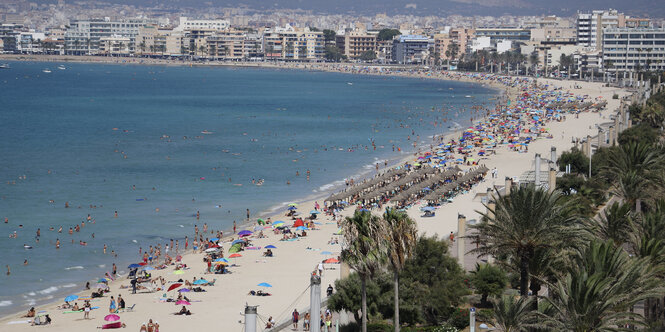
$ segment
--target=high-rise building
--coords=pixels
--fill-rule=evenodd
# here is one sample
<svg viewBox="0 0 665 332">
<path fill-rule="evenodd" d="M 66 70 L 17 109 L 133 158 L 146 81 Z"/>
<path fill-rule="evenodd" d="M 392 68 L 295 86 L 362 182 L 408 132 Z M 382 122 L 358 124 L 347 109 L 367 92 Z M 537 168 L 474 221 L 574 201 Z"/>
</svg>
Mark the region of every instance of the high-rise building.
<svg viewBox="0 0 665 332">
<path fill-rule="evenodd" d="M 612 29 L 605 29 L 602 49 L 603 51 L 603 63 L 606 70 L 612 72 L 625 72 L 640 69 L 654 71 L 665 70 L 665 28 L 614 28 Z"/>
<path fill-rule="evenodd" d="M 589 47 L 594 49 L 602 47 L 603 29 L 610 28 L 625 27 L 627 17 L 622 13 L 620 13 L 616 10 L 611 9 L 609 10 L 595 10 L 590 13 L 586 13 L 578 12 L 577 17 L 577 33 L 578 45 Z"/>
<path fill-rule="evenodd" d="M 135 39 L 139 32 L 139 28 L 147 24 L 155 22 L 148 19 L 130 19 L 112 20 L 109 18 L 99 19 L 77 20 L 71 22 L 65 34 L 65 53 L 71 55 L 98 54 L 100 46 L 100 39 L 106 37 L 125 37 L 129 38 L 129 46 L 128 44 L 129 53 L 135 53 Z"/>
</svg>

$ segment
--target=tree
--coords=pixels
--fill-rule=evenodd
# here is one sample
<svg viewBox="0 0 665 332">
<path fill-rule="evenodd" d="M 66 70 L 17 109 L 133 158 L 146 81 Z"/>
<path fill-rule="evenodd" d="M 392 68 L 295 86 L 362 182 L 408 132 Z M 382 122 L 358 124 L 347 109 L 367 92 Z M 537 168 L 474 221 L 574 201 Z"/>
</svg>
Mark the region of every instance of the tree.
<svg viewBox="0 0 665 332">
<path fill-rule="evenodd" d="M 145 51 L 146 47 L 146 45 L 145 41 L 141 41 L 140 45 L 139 43 L 139 49 L 141 50 L 141 54 L 142 56 Z"/>
<path fill-rule="evenodd" d="M 551 286 L 551 296 L 544 299 L 553 308 L 552 313 L 542 316 L 545 323 L 555 331 L 593 331 L 606 332 L 621 330 L 616 328 L 622 324 L 645 325 L 642 315 L 627 311 L 629 307 L 647 298 L 663 295 L 663 289 L 659 284 L 658 273 L 662 272 L 661 268 L 653 266 L 646 258 L 630 258 L 626 252 L 609 241 L 605 242 L 593 240 L 575 256 L 564 276 Z"/>
<path fill-rule="evenodd" d="M 446 52 L 446 56 L 450 58 L 450 60 L 454 60 L 458 57 L 457 56 L 459 49 L 459 45 L 455 42 L 451 42 L 448 46 Z"/>
<path fill-rule="evenodd" d="M 360 55 L 359 59 L 365 61 L 372 61 L 376 59 L 376 53 L 372 50 L 368 50 Z"/>
<path fill-rule="evenodd" d="M 338 62 L 344 59 L 345 57 L 336 46 L 333 46 L 329 45 L 325 47 L 325 53 L 324 58 L 329 61 L 331 61 Z"/>
<path fill-rule="evenodd" d="M 573 55 L 569 55 L 561 54 L 559 61 L 560 65 L 566 69 L 567 69 L 570 67 L 572 67 L 574 62 Z"/>
<path fill-rule="evenodd" d="M 616 247 L 620 247 L 630 239 L 630 237 L 634 230 L 634 226 L 632 221 L 631 210 L 632 206 L 628 204 L 622 204 L 615 202 L 604 210 L 597 218 L 590 219 L 590 229 L 596 237 L 605 241 L 612 241 Z"/>
<path fill-rule="evenodd" d="M 589 160 L 582 151 L 580 151 L 577 147 L 573 147 L 570 151 L 563 152 L 557 161 L 560 171 L 564 171 L 567 165 L 571 165 L 571 173 L 585 174 L 588 172 Z"/>
<path fill-rule="evenodd" d="M 481 294 L 481 301 L 480 305 L 483 307 L 488 307 L 488 296 L 500 296 L 505 288 L 507 281 L 507 276 L 503 270 L 496 266 L 488 264 L 479 264 L 477 263 L 474 271 L 471 271 L 471 282 L 477 293 Z"/>
<path fill-rule="evenodd" d="M 394 288 L 394 324 L 395 332 L 399 332 L 400 327 L 399 314 L 399 273 L 405 266 L 406 259 L 410 257 L 413 253 L 417 239 L 417 231 L 415 222 L 404 212 L 393 209 L 387 209 L 383 216 L 383 222 L 385 222 L 385 241 L 387 241 L 387 249 L 388 259 L 393 272 Z"/>
<path fill-rule="evenodd" d="M 443 321 L 447 321 L 469 292 L 465 280 L 465 275 L 457 260 L 450 256 L 448 241 L 434 237 L 420 237 L 415 246 L 414 254 L 405 260 L 404 267 L 399 274 L 400 300 L 399 311 L 400 323 L 409 325 L 420 324 L 436 325 Z M 394 317 L 394 285 L 392 273 L 388 271 L 378 271 L 374 277 L 368 280 L 366 285 L 368 317 L 387 318 Z M 349 277 L 336 282 L 336 291 L 329 299 L 329 308 L 336 311 L 346 310 L 354 313 L 356 321 L 360 322 L 362 318 L 358 313 L 362 307 L 362 283 L 360 277 L 357 273 L 352 273 Z"/>
<path fill-rule="evenodd" d="M 528 298 L 520 297 L 517 299 L 513 296 L 505 295 L 492 300 L 494 325 L 497 330 L 503 332 L 518 332 L 527 331 L 536 316 L 530 311 L 530 309 L 534 298 Z"/>
<path fill-rule="evenodd" d="M 383 224 L 377 216 L 373 216 L 369 211 L 356 211 L 352 217 L 346 217 L 342 224 L 342 228 L 344 236 L 343 249 L 341 253 L 341 259 L 357 272 L 361 278 L 362 298 L 362 331 L 367 332 L 367 302 L 366 285 L 367 281 L 376 271 L 380 265 L 383 259 L 383 241 L 379 241 L 381 235 L 383 231 L 381 228 Z"/>
<path fill-rule="evenodd" d="M 637 143 L 642 142 L 646 143 L 655 142 L 659 139 L 659 135 L 658 130 L 653 127 L 649 124 L 645 123 L 641 123 L 631 127 L 619 133 L 618 140 L 617 140 L 620 145 L 631 143 Z"/>
<path fill-rule="evenodd" d="M 520 293 L 524 298 L 529 294 L 529 270 L 537 250 L 550 248 L 554 250 L 563 250 L 575 245 L 576 241 L 581 240 L 582 231 L 578 225 L 581 216 L 575 213 L 572 203 L 564 200 L 560 192 L 555 191 L 550 193 L 541 188 L 537 188 L 533 185 L 528 185 L 511 191 L 509 195 L 497 196 L 495 207 L 491 208 L 486 206 L 489 212 L 483 213 L 482 222 L 469 227 L 477 232 L 470 236 L 478 247 L 471 251 L 480 255 L 490 255 L 495 257 L 506 256 L 512 258 L 520 275 Z"/>
<path fill-rule="evenodd" d="M 377 40 L 382 41 L 392 40 L 394 37 L 401 34 L 401 32 L 397 29 L 383 28 L 385 29 L 380 30 L 377 36 Z"/>
<path fill-rule="evenodd" d="M 641 212 L 641 200 L 658 197 L 659 188 L 662 187 L 662 179 L 660 176 L 661 172 L 665 166 L 665 160 L 660 148 L 655 147 L 648 143 L 643 142 L 621 145 L 609 150 L 607 162 L 601 169 L 601 174 L 613 185 L 611 191 L 630 203 L 635 207 L 635 212 Z"/>
<path fill-rule="evenodd" d="M 325 29 L 323 30 L 324 40 L 326 42 L 334 42 L 336 38 L 336 32 L 333 30 Z"/>
</svg>

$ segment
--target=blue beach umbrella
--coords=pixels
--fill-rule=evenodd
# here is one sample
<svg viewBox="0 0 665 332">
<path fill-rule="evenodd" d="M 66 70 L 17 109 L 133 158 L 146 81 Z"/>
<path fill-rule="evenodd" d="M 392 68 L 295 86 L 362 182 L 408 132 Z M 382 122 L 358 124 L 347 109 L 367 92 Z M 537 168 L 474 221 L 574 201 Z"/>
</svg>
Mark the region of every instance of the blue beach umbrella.
<svg viewBox="0 0 665 332">
<path fill-rule="evenodd" d="M 79 298 L 79 296 L 77 295 L 71 295 L 67 296 L 64 300 L 66 302 L 70 302 L 75 300 Z"/>
<path fill-rule="evenodd" d="M 146 271 L 152 270 L 155 270 L 155 268 L 150 266 L 146 266 L 142 269 Z"/>
<path fill-rule="evenodd" d="M 231 245 L 232 245 L 232 246 L 237 244 L 239 243 L 243 243 L 246 241 L 239 239 L 238 240 L 234 240 Z"/>
<path fill-rule="evenodd" d="M 225 258 L 218 258 L 213 261 L 215 262 L 224 262 L 228 263 L 229 261 Z"/>
<path fill-rule="evenodd" d="M 290 206 L 286 209 L 289 210 L 296 210 L 297 208 L 293 206 Z"/>
<path fill-rule="evenodd" d="M 141 265 L 134 263 L 135 264 L 131 264 L 127 267 L 131 269 L 132 268 L 136 268 L 141 267 Z"/>
<path fill-rule="evenodd" d="M 261 283 L 260 283 L 256 286 L 265 287 L 271 287 L 273 286 L 268 283 L 264 282 Z"/>
<path fill-rule="evenodd" d="M 309 230 L 307 227 L 303 226 L 299 226 L 295 229 L 298 231 Z"/>
<path fill-rule="evenodd" d="M 212 238 L 208 241 L 215 242 L 219 240 L 219 238 L 214 237 L 216 238 Z"/>
<path fill-rule="evenodd" d="M 273 245 L 269 245 L 264 247 L 267 249 L 276 249 L 277 247 Z"/>
</svg>

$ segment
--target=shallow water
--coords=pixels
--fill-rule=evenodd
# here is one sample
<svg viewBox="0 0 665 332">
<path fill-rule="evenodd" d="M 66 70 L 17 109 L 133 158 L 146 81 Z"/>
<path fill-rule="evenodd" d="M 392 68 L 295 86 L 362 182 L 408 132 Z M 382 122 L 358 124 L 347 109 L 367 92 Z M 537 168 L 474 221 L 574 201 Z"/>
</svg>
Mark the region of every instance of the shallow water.
<svg viewBox="0 0 665 332">
<path fill-rule="evenodd" d="M 372 175 L 376 161 L 394 160 L 413 150 L 413 131 L 420 136 L 419 144 L 429 144 L 429 135 L 446 133 L 451 122 L 440 123 L 448 115 L 461 125 L 469 124 L 469 106 L 489 102 L 497 91 L 466 83 L 315 72 L 254 69 L 202 68 L 84 64 L 66 64 L 67 70 L 58 70 L 53 63 L 11 62 L 12 69 L 0 72 L 0 219 L 9 218 L 9 224 L 0 223 L 1 265 L 11 265 L 11 276 L 0 278 L 0 316 L 80 290 L 85 281 L 104 274 L 115 261 L 122 272 L 129 262 L 137 260 L 139 248 L 192 234 L 195 224 L 228 229 L 234 220 L 242 221 L 248 207 L 253 219 L 294 201 L 343 187 L 345 178 Z M 95 220 L 70 236 L 69 228 L 86 220 L 88 213 Z M 263 186 L 252 185 L 252 179 L 265 179 Z M 36 229 L 42 230 L 38 244 L 35 240 Z M 62 242 L 61 249 L 55 250 L 56 238 Z M 63 233 L 48 231 L 63 226 Z M 118 259 L 110 256 L 111 249 L 118 253 Z M 101 254 L 105 243 L 110 254 Z M 17 230 L 18 239 L 7 237 Z M 393 153 L 393 145 L 403 150 Z M 308 182 L 305 171 L 312 172 Z M 41 71 L 48 66 L 50 75 Z M 193 217 L 198 210 L 202 219 Z M 26 251 L 23 244 L 34 247 Z"/>
</svg>

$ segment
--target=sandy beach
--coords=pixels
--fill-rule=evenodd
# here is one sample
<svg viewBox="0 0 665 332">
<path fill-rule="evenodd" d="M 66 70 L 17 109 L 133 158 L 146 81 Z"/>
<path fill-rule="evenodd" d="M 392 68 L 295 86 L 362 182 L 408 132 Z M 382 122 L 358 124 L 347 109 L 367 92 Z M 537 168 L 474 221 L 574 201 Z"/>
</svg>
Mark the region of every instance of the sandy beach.
<svg viewBox="0 0 665 332">
<path fill-rule="evenodd" d="M 245 304 L 258 305 L 258 327 L 265 327 L 265 320 L 271 315 L 277 323 L 288 319 L 295 308 L 300 311 L 309 305 L 309 276 L 323 259 L 339 256 L 340 244 L 329 244 L 338 228 L 331 216 L 319 213 L 317 229 L 308 231 L 306 236 L 293 241 L 280 241 L 282 234 L 274 234 L 272 229 L 264 229 L 265 238 L 249 237 L 252 245 L 261 249 L 240 251 L 241 257 L 231 259 L 230 274 L 205 274 L 206 265 L 203 261 L 204 254 L 188 252 L 181 260 L 188 267 L 183 274 L 175 275 L 173 267 L 151 271 L 154 277 L 164 277 L 169 284 L 181 278 L 190 281 L 194 278 L 216 279 L 215 286 L 202 286 L 207 291 L 183 293 L 192 301 L 188 308 L 192 312 L 191 316 L 172 315 L 182 307 L 161 300 L 164 294 L 171 298 L 178 293 L 164 291 L 131 293 L 131 288 L 120 288 L 131 285 L 128 278 L 122 276 L 109 284 L 110 291 L 102 298 L 93 299 L 91 304 L 100 308 L 92 311 L 88 320 L 83 318 L 83 313 L 65 313 L 57 308 L 63 301 L 35 308 L 49 313 L 53 323 L 44 327 L 34 327 L 26 323 L 29 319 L 14 315 L 0 319 L 0 331 L 31 331 L 35 329 L 46 329 L 50 331 L 92 331 L 106 323 L 103 319 L 109 312 L 110 296 L 122 295 L 128 307 L 135 306 L 133 312 L 122 312 L 118 314 L 128 330 L 137 330 L 150 319 L 159 323 L 161 331 L 200 330 L 213 328 L 228 331 L 241 331 Z M 550 122 L 547 127 L 552 139 L 539 139 L 529 144 L 528 152 L 521 153 L 509 150 L 504 145 L 496 149 L 496 154 L 481 158 L 477 163 L 498 171 L 497 178 L 488 177 L 467 193 L 456 196 L 453 201 L 437 208 L 435 217 L 423 218 L 419 209 L 427 202 L 417 202 L 408 209 L 409 215 L 416 220 L 420 234 L 446 236 L 451 232 L 457 232 L 457 214 L 463 214 L 469 219 L 477 219 L 484 209 L 476 194 L 486 192 L 495 185 L 503 185 L 505 177 L 519 177 L 523 172 L 533 168 L 533 159 L 536 152 L 548 158 L 551 147 L 556 147 L 558 155 L 572 147 L 571 138 L 597 134 L 596 124 L 608 122 L 620 103 L 620 99 L 612 99 L 612 95 L 626 96 L 628 92 L 617 88 L 605 87 L 600 83 L 538 79 L 538 84 L 547 84 L 549 89 L 560 88 L 578 95 L 587 95 L 592 99 L 600 97 L 609 103 L 602 112 L 582 112 L 577 119 L 570 115 L 565 122 Z M 505 85 L 497 82 L 450 75 L 430 75 L 424 72 L 383 73 L 374 69 L 364 69 L 359 65 L 299 64 L 256 64 L 263 67 L 321 70 L 362 74 L 389 75 L 445 79 L 458 79 L 505 89 Z M 96 57 L 54 57 L 32 56 L 14 57 L 0 56 L 0 60 L 69 61 L 118 63 L 122 60 Z M 322 276 L 322 291 L 340 277 L 340 264 L 327 264 Z M 128 62 L 133 64 L 176 65 L 190 65 L 157 60 L 146 62 Z M 299 203 L 298 210 L 305 214 L 314 208 L 314 201 Z M 262 257 L 266 245 L 274 245 L 274 257 Z M 272 220 L 282 220 L 289 224 L 293 222 L 282 213 L 271 216 Z M 254 296 L 247 294 L 251 290 L 269 292 L 272 296 Z M 229 233 L 222 246 L 226 254 L 230 246 Z M 341 216 L 352 215 L 354 206 L 342 210 Z M 263 281 L 273 286 L 269 288 L 256 286 Z M 237 229 L 254 229 L 254 223 Z M 91 291 L 76 293 L 80 296 L 89 296 Z M 410 156 L 401 162 L 413 161 L 415 156 Z M 195 232 L 187 229 L 190 239 Z M 509 98 L 514 98 L 517 91 L 512 91 Z M 452 133 L 445 140 L 460 134 Z M 129 270 L 123 266 L 118 271 Z M 75 301 L 81 306 L 83 301 Z M 254 64 L 241 64 L 248 67 Z M 209 233 L 205 237 L 215 236 Z"/>
</svg>

